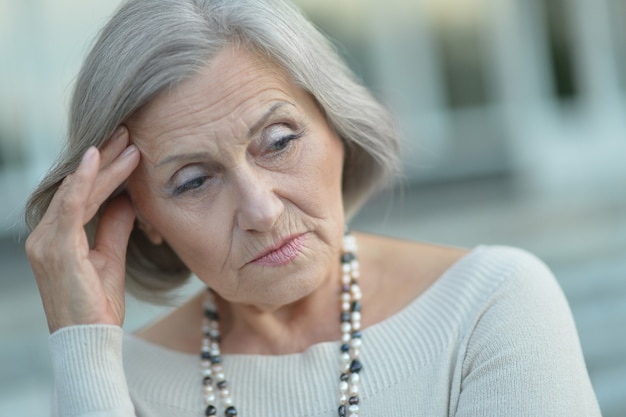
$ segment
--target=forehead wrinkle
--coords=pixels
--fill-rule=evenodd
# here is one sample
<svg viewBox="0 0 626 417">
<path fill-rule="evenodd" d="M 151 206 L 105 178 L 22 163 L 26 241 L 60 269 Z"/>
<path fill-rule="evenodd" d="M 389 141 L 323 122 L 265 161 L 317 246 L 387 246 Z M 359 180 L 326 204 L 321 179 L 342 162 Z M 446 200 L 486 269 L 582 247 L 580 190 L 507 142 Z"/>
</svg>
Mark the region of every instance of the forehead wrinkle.
<svg viewBox="0 0 626 417">
<path fill-rule="evenodd" d="M 258 58 L 247 57 L 244 65 L 224 65 L 214 62 L 195 76 L 168 90 L 153 100 L 136 119 L 138 131 L 137 141 L 143 143 L 139 148 L 146 161 L 153 165 L 158 163 L 160 157 L 172 150 L 172 145 L 185 147 L 186 140 L 190 140 L 192 146 L 197 148 L 199 135 L 204 148 L 209 146 L 208 141 L 217 147 L 213 151 L 220 151 L 219 143 L 226 139 L 244 139 L 249 130 L 276 101 L 284 101 L 290 104 L 296 111 L 301 110 L 296 106 L 292 80 L 281 68 Z M 219 71 L 215 77 L 210 77 L 211 71 Z M 155 155 L 146 156 L 149 150 L 153 151 Z M 204 81 L 198 83 L 198 77 Z M 153 143 L 152 150 L 149 142 Z"/>
</svg>

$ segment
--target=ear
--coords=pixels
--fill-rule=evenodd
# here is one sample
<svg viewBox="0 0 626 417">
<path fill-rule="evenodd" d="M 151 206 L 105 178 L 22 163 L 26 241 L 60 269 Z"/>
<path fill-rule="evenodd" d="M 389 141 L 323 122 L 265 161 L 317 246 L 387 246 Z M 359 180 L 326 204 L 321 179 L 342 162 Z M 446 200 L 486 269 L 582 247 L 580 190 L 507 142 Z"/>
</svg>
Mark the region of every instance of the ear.
<svg viewBox="0 0 626 417">
<path fill-rule="evenodd" d="M 164 240 L 160 233 L 152 226 L 140 219 L 137 219 L 137 225 L 140 230 L 142 230 L 151 243 L 155 245 L 161 245 Z"/>
</svg>

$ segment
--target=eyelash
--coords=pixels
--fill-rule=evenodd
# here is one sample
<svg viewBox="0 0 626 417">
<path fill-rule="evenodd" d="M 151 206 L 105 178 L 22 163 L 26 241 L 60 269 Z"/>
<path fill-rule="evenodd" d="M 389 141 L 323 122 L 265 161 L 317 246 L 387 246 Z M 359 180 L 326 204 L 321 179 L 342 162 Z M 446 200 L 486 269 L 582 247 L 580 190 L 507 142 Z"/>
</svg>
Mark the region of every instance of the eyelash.
<svg viewBox="0 0 626 417">
<path fill-rule="evenodd" d="M 204 176 L 199 176 L 187 181 L 181 185 L 174 188 L 173 193 L 174 196 L 179 196 L 188 192 L 192 192 L 203 186 L 211 177 L 210 175 L 202 175 Z M 300 138 L 306 133 L 303 129 L 302 131 L 284 136 L 274 142 L 270 145 L 271 151 L 280 154 L 286 150 L 291 142 Z"/>
<path fill-rule="evenodd" d="M 209 175 L 196 177 L 186 182 L 179 186 L 174 188 L 173 192 L 174 196 L 178 196 L 189 191 L 195 190 L 201 187 L 211 177 Z"/>
<path fill-rule="evenodd" d="M 282 137 L 270 145 L 271 150 L 276 152 L 280 152 L 285 150 L 291 141 L 301 138 L 304 134 L 304 130 L 293 134 L 290 134 Z"/>
</svg>

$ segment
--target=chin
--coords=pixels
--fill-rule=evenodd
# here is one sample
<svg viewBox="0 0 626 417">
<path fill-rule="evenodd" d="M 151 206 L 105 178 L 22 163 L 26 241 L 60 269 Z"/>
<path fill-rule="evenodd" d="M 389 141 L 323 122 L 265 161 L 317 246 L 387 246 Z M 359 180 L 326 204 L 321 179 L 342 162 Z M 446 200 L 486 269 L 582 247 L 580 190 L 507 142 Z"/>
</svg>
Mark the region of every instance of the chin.
<svg viewBox="0 0 626 417">
<path fill-rule="evenodd" d="M 286 305 L 291 304 L 303 299 L 312 294 L 321 287 L 325 280 L 332 275 L 327 271 L 323 271 L 322 268 L 308 268 L 298 267 L 298 261 L 292 265 L 285 266 L 292 270 L 288 272 L 279 271 L 284 267 L 275 268 L 266 268 L 261 272 L 256 274 L 254 287 L 249 290 L 244 302 L 252 304 L 264 306 L 270 309 L 279 308 Z"/>
</svg>

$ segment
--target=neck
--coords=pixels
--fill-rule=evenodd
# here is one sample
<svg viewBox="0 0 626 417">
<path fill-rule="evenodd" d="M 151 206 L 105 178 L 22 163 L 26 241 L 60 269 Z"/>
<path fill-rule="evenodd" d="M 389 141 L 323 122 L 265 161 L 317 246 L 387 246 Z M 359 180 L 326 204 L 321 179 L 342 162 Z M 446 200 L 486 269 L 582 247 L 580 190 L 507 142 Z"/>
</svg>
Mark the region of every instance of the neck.
<svg viewBox="0 0 626 417">
<path fill-rule="evenodd" d="M 288 305 L 280 306 L 265 306 L 231 303 L 215 295 L 215 302 L 220 313 L 221 349 L 223 353 L 247 353 L 276 355 L 302 352 L 314 344 L 338 339 L 340 334 L 337 323 L 340 311 L 339 301 L 340 293 L 339 271 L 335 272 L 318 288 L 311 294 L 302 299 Z"/>
</svg>

